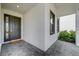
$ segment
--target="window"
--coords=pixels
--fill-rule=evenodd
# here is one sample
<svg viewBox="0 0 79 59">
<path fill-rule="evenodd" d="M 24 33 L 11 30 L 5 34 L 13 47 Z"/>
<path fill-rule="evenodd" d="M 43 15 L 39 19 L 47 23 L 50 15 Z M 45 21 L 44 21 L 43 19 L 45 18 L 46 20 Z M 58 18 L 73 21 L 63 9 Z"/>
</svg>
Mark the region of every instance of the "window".
<svg viewBox="0 0 79 59">
<path fill-rule="evenodd" d="M 55 16 L 53 12 L 51 10 L 50 13 L 50 35 L 54 34 L 55 32 Z"/>
</svg>

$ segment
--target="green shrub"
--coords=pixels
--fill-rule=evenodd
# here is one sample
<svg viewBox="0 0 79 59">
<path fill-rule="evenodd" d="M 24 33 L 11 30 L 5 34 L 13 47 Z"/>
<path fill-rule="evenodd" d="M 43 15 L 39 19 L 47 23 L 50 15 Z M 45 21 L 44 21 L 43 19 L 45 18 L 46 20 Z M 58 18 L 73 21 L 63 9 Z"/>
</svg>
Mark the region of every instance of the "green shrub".
<svg viewBox="0 0 79 59">
<path fill-rule="evenodd" d="M 75 38 L 76 34 L 75 36 L 75 31 L 70 31 L 70 37 L 71 41 L 75 42 Z"/>
<path fill-rule="evenodd" d="M 59 34 L 58 39 L 61 40 L 71 42 L 75 42 L 75 31 L 68 31 L 70 32 L 64 31 L 63 31 L 59 32 Z"/>
</svg>

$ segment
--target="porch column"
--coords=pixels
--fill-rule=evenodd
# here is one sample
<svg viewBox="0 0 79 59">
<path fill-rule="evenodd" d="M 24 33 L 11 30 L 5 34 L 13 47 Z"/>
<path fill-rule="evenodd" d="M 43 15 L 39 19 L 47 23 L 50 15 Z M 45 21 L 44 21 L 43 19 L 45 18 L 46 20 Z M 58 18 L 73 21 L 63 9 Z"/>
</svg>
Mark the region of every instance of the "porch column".
<svg viewBox="0 0 79 59">
<path fill-rule="evenodd" d="M 76 13 L 76 45 L 79 46 L 79 10 L 77 10 Z"/>
<path fill-rule="evenodd" d="M 0 6 L 0 53 L 1 51 L 1 28 L 2 30 L 1 25 L 1 3 Z"/>
</svg>

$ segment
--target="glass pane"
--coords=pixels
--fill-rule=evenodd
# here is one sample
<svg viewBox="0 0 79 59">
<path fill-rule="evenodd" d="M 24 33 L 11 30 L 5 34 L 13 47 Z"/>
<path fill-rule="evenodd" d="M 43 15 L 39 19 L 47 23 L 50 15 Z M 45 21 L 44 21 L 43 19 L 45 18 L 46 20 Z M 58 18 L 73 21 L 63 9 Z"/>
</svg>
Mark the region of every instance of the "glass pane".
<svg viewBox="0 0 79 59">
<path fill-rule="evenodd" d="M 10 24 L 6 23 L 6 32 L 10 31 L 9 30 L 9 25 Z"/>
<path fill-rule="evenodd" d="M 6 39 L 10 38 L 9 37 L 9 34 L 7 32 L 6 34 Z"/>
<path fill-rule="evenodd" d="M 9 32 L 8 34 L 9 30 L 9 18 L 10 17 L 6 16 L 6 39 L 10 38 L 9 37 Z"/>
<path fill-rule="evenodd" d="M 9 30 L 9 18 L 10 17 L 6 16 L 6 32 L 10 31 Z"/>
<path fill-rule="evenodd" d="M 53 24 L 53 18 L 51 18 L 51 24 Z"/>
<path fill-rule="evenodd" d="M 10 19 L 8 18 L 10 17 L 6 16 L 6 22 Z"/>
</svg>

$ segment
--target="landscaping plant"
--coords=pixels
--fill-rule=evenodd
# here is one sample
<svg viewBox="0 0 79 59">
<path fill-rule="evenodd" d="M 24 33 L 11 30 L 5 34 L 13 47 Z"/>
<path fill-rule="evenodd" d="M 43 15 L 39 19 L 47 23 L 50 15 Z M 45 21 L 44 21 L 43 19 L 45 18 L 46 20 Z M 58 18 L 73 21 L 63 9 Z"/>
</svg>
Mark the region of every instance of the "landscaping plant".
<svg viewBox="0 0 79 59">
<path fill-rule="evenodd" d="M 59 34 L 58 39 L 64 41 L 70 42 L 74 43 L 75 41 L 75 31 L 68 31 L 70 32 L 66 31 L 63 31 L 59 32 Z"/>
</svg>

